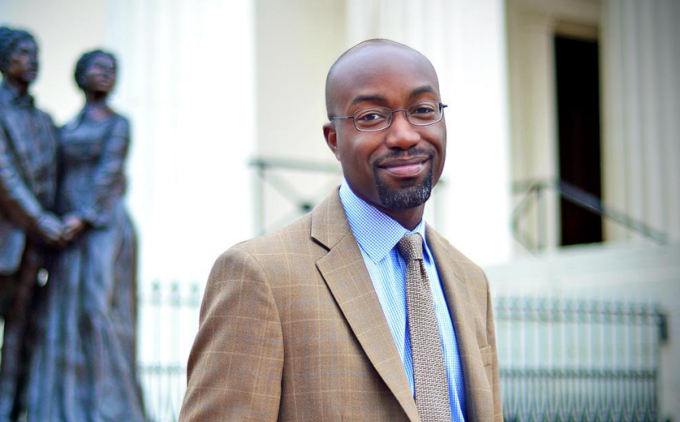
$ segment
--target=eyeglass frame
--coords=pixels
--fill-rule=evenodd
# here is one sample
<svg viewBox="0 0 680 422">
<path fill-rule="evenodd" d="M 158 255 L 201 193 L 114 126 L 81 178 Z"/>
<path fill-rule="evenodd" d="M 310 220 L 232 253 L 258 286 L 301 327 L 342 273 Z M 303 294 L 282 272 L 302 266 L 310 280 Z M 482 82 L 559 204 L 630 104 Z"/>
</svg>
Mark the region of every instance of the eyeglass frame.
<svg viewBox="0 0 680 422">
<path fill-rule="evenodd" d="M 347 120 L 352 119 L 354 127 L 359 131 L 366 132 L 379 132 L 388 129 L 392 124 L 394 120 L 394 114 L 397 112 L 404 112 L 405 118 L 408 123 L 415 127 L 429 126 L 441 122 L 444 116 L 444 109 L 449 106 L 440 102 L 436 102 L 440 110 L 440 116 L 438 120 L 422 124 L 416 124 L 411 121 L 406 113 L 409 108 L 423 104 L 429 103 L 425 101 L 426 102 L 417 103 L 407 108 L 397 109 L 390 109 L 387 107 L 382 106 L 368 107 L 357 110 L 350 116 L 336 116 L 328 118 L 332 121 L 337 120 Z M 355 118 L 357 114 L 366 110 L 370 110 L 372 108 L 381 108 L 390 110 L 389 123 L 383 128 L 373 130 L 361 129 L 357 126 Z"/>
</svg>

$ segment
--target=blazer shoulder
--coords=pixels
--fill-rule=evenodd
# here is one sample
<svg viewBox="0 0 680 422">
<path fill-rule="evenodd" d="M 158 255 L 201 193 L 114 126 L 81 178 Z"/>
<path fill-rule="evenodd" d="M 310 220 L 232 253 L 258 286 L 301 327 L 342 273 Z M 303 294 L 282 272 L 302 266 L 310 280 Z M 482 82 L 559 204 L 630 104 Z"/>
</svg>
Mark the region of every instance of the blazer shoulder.
<svg viewBox="0 0 680 422">
<path fill-rule="evenodd" d="M 311 228 L 309 216 L 304 216 L 299 220 L 286 227 L 268 234 L 236 244 L 218 257 L 211 271 L 210 281 L 222 282 L 234 278 L 236 274 L 247 274 L 246 280 L 264 282 L 272 286 L 280 286 L 292 277 L 300 277 L 309 278 L 315 270 L 316 262 L 328 252 L 311 238 L 310 232 Z"/>
<path fill-rule="evenodd" d="M 216 264 L 230 262 L 251 260 L 267 272 L 267 269 L 273 269 L 287 267 L 304 262 L 314 262 L 321 257 L 323 248 L 314 241 L 311 236 L 311 215 L 307 214 L 289 225 L 271 233 L 241 242 L 233 246 L 218 257 Z"/>
<path fill-rule="evenodd" d="M 298 243 L 306 240 L 312 243 L 311 234 L 311 214 L 306 215 L 287 226 L 273 232 L 244 241 L 234 245 L 231 249 L 238 249 L 255 256 L 262 254 L 263 252 L 268 253 L 286 251 L 291 249 L 295 243 Z"/>
</svg>

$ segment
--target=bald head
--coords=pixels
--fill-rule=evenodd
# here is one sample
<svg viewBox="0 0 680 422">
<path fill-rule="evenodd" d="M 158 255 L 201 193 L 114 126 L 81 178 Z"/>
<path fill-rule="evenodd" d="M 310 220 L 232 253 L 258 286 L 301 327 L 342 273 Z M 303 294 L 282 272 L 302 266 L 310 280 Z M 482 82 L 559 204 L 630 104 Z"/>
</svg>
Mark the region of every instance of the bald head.
<svg viewBox="0 0 680 422">
<path fill-rule="evenodd" d="M 338 99 L 347 82 L 363 74 L 375 74 L 389 68 L 394 71 L 401 71 L 401 65 L 404 65 L 403 71 L 408 71 L 408 67 L 413 66 L 419 67 L 423 71 L 431 75 L 435 85 L 433 88 L 439 91 L 438 80 L 435 69 L 431 63 L 423 54 L 403 44 L 387 39 L 371 39 L 362 42 L 352 47 L 340 56 L 331 67 L 327 75 L 325 90 L 326 105 L 328 117 L 338 115 Z"/>
<path fill-rule="evenodd" d="M 347 184 L 357 196 L 411 230 L 421 221 L 424 205 L 442 173 L 446 154 L 446 129 L 437 75 L 430 61 L 412 48 L 392 41 L 379 39 L 366 41 L 350 49 L 335 62 L 328 73 L 326 87 L 326 99 L 329 121 L 322 126 L 327 144 L 341 164 Z M 423 122 L 427 118 L 432 118 L 432 122 Z"/>
</svg>

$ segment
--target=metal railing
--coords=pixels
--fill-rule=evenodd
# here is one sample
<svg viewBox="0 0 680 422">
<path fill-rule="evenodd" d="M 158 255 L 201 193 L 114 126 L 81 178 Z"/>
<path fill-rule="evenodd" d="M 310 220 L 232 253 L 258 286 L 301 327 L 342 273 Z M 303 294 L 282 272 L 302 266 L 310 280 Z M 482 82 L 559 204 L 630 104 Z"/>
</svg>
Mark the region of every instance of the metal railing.
<svg viewBox="0 0 680 422">
<path fill-rule="evenodd" d="M 657 306 L 651 303 L 555 298 L 499 297 L 494 304 L 505 421 L 657 421 L 658 412 L 658 381 L 660 348 L 667 337 L 666 318 Z M 140 352 L 139 375 L 146 401 L 148 420 L 156 422 L 177 421 L 186 386 L 186 360 L 197 329 L 202 287 L 156 284 L 140 295 L 140 323 L 139 332 Z"/>
<path fill-rule="evenodd" d="M 309 211 L 328 194 L 331 187 L 339 182 L 342 172 L 338 165 L 296 160 L 255 158 L 249 164 L 254 168 L 256 176 L 254 189 L 255 195 L 255 207 L 258 211 L 256 222 L 256 233 L 260 235 L 290 222 Z M 513 183 L 512 193 L 520 197 L 513 210 L 511 218 L 512 233 L 516 240 L 529 251 L 537 252 L 546 248 L 548 244 L 548 213 L 544 199 L 548 193 L 553 193 L 576 206 L 617 224 L 659 245 L 664 245 L 668 243 L 667 235 L 625 214 L 604 205 L 600 198 L 566 181 L 541 179 Z M 267 186 L 293 205 L 293 212 L 272 220 L 267 202 Z M 321 189 L 311 191 L 289 181 L 287 176 L 293 173 L 303 173 L 307 177 L 317 178 L 331 175 L 330 184 L 323 185 Z M 536 216 L 532 235 L 527 234 L 523 227 L 531 210 L 535 211 Z M 446 213 L 439 209 L 436 200 L 434 218 L 442 220 L 435 225 L 445 224 Z M 446 180 L 440 180 L 438 185 L 444 186 Z M 434 190 L 435 197 L 439 190 Z"/>
<path fill-rule="evenodd" d="M 256 234 L 261 235 L 270 231 L 270 227 L 279 227 L 286 224 L 307 213 L 326 196 L 333 186 L 338 184 L 342 176 L 342 171 L 339 165 L 297 160 L 256 158 L 250 161 L 250 166 L 255 169 L 256 176 L 254 189 L 255 197 L 255 209 L 259 211 L 256 220 Z M 270 187 L 293 206 L 293 212 L 272 219 L 267 214 L 269 207 L 267 203 L 268 199 L 266 187 Z M 306 185 L 302 188 L 293 183 L 289 179 L 292 173 L 304 173 L 307 178 L 311 177 L 330 176 L 329 183 L 323 184 L 321 188 L 311 191 Z"/>
<path fill-rule="evenodd" d="M 146 288 L 141 288 L 138 297 L 138 366 L 138 376 L 143 392 L 148 421 L 156 422 L 177 421 L 179 417 L 179 412 L 186 389 L 186 366 L 190 348 L 198 329 L 199 311 L 204 286 L 197 284 L 188 285 L 177 283 L 154 283 Z"/>
<path fill-rule="evenodd" d="M 619 302 L 556 298 L 537 298 L 503 297 L 495 305 L 495 314 L 505 421 L 658 421 L 658 382 L 660 347 L 667 338 L 665 316 L 655 304 L 636 302 Z"/>
<path fill-rule="evenodd" d="M 308 212 L 329 194 L 332 188 L 336 187 L 342 180 L 342 168 L 337 164 L 329 164 L 310 161 L 262 158 L 256 158 L 250 161 L 250 165 L 255 171 L 254 189 L 255 197 L 254 209 L 259 210 L 256 219 L 256 234 L 261 235 L 292 222 Z M 446 180 L 440 179 L 432 192 L 431 223 L 440 228 L 445 224 L 446 214 L 436 199 L 446 187 Z M 292 211 L 288 213 L 282 213 L 279 207 L 273 207 L 268 203 L 273 201 L 274 196 L 283 197 L 286 203 L 292 206 Z M 310 183 L 312 181 L 321 183 Z"/>
<path fill-rule="evenodd" d="M 512 213 L 511 225 L 513 234 L 516 240 L 529 251 L 535 252 L 545 249 L 548 244 L 548 212 L 544 199 L 547 193 L 554 193 L 559 197 L 606 220 L 612 221 L 632 232 L 636 233 L 658 245 L 667 245 L 669 236 L 629 216 L 603 204 L 600 198 L 568 182 L 561 180 L 532 180 L 528 181 L 518 182 L 513 185 L 513 193 L 521 196 Z M 534 235 L 530 236 L 522 228 L 522 224 L 531 210 L 535 211 Z"/>
</svg>

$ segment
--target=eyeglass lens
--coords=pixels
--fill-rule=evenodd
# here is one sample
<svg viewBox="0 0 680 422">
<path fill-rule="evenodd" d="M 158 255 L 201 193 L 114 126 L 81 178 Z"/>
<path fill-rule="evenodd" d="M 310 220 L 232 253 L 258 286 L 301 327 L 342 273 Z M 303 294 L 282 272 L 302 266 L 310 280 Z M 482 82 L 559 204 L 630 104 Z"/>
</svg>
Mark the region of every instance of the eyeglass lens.
<svg viewBox="0 0 680 422">
<path fill-rule="evenodd" d="M 355 125 L 358 130 L 373 131 L 381 130 L 389 127 L 392 122 L 394 113 L 405 112 L 407 120 L 413 125 L 418 126 L 430 125 L 436 123 L 442 119 L 442 108 L 439 103 L 431 102 L 424 102 L 410 106 L 404 110 L 395 110 L 385 107 L 373 107 L 359 110 L 353 114 L 353 120 Z"/>
</svg>

